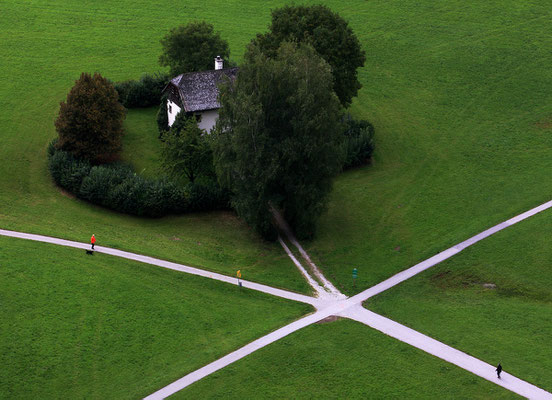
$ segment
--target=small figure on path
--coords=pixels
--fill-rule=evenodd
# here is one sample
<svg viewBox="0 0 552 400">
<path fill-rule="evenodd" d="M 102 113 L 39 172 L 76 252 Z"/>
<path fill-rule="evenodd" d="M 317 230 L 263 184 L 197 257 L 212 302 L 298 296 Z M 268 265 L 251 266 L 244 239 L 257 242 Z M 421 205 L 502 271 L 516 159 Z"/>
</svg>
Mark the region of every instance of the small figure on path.
<svg viewBox="0 0 552 400">
<path fill-rule="evenodd" d="M 94 249 L 94 247 L 96 240 L 94 233 L 91 238 L 91 248 Z"/>
<path fill-rule="evenodd" d="M 500 380 L 500 375 L 502 371 L 502 367 L 500 363 L 499 363 L 496 369 L 497 375 Z"/>
</svg>

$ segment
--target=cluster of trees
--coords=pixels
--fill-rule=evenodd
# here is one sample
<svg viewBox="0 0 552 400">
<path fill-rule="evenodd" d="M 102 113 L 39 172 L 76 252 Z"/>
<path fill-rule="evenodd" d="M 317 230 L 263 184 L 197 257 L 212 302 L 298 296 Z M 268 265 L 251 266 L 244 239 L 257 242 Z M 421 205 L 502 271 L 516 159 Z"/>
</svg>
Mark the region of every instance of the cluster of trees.
<svg viewBox="0 0 552 400">
<path fill-rule="evenodd" d="M 236 81 L 223 84 L 220 88 L 219 118 L 213 135 L 207 135 L 198 128 L 195 119 L 181 113 L 169 131 L 163 101 L 158 116 L 158 123 L 163 135 L 163 166 L 175 182 L 216 186 L 219 193 L 230 194 L 231 207 L 265 238 L 274 238 L 276 234 L 270 209 L 275 208 L 282 212 L 299 237 L 312 237 L 317 219 L 325 208 L 333 177 L 340 169 L 367 163 L 373 150 L 373 128 L 367 121 L 356 121 L 343 113 L 361 87 L 356 70 L 364 64 L 365 56 L 358 40 L 345 20 L 325 6 L 286 6 L 272 12 L 272 19 L 268 32 L 256 36 L 248 46 Z M 124 82 L 114 87 L 98 74 L 83 74 L 61 106 L 56 125 L 59 135 L 57 149 L 94 164 L 115 159 L 120 146 L 124 110 L 117 98 L 128 106 L 141 106 L 151 100 L 168 80 L 167 76 L 143 77 L 140 82 Z M 187 72 L 211 69 L 214 56 L 229 57 L 229 45 L 211 25 L 204 22 L 195 22 L 172 29 L 161 41 L 163 52 L 159 59 L 161 65 L 169 67 L 172 76 Z"/>
</svg>

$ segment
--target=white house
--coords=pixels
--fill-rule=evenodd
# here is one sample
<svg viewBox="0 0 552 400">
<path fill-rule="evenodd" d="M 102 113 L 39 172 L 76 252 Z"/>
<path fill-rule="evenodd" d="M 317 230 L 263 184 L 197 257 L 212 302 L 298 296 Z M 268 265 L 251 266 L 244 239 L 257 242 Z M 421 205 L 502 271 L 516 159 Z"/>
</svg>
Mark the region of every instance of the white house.
<svg viewBox="0 0 552 400">
<path fill-rule="evenodd" d="M 233 81 L 237 75 L 238 67 L 223 69 L 223 60 L 219 57 L 215 57 L 215 70 L 188 73 L 182 74 L 172 79 L 164 89 L 164 93 L 167 93 L 167 103 L 168 125 L 172 126 L 178 113 L 182 111 L 196 116 L 198 120 L 198 126 L 209 133 L 214 126 L 218 116 L 218 110 L 220 107 L 218 100 L 219 91 L 217 86 L 226 76 Z"/>
</svg>

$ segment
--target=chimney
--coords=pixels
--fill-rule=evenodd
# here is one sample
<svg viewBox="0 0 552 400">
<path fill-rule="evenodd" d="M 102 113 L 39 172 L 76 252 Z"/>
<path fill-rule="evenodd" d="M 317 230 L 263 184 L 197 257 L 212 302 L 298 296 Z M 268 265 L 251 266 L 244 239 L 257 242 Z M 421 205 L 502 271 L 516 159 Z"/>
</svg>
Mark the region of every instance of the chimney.
<svg viewBox="0 0 552 400">
<path fill-rule="evenodd" d="M 219 56 L 218 55 L 215 59 L 215 70 L 218 70 L 223 69 L 223 59 Z"/>
</svg>

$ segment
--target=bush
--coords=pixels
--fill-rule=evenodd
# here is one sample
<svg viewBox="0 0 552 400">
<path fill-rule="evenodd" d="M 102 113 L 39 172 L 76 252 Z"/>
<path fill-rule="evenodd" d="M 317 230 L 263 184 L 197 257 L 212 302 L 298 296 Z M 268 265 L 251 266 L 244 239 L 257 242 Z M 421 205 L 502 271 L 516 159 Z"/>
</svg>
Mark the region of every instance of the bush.
<svg viewBox="0 0 552 400">
<path fill-rule="evenodd" d="M 168 131 L 169 127 L 167 103 L 167 96 L 163 94 L 161 101 L 158 112 L 156 117 L 159 134 L 158 138 L 163 139 L 164 133 Z M 184 113 L 178 113 L 181 114 L 186 114 Z"/>
<path fill-rule="evenodd" d="M 191 183 L 182 188 L 175 183 L 165 178 L 156 180 L 146 179 L 134 173 L 131 167 L 120 163 L 116 164 L 92 166 L 88 161 L 78 159 L 67 152 L 55 149 L 53 141 L 48 148 L 49 170 L 56 184 L 74 194 L 79 198 L 116 211 L 139 216 L 158 217 L 170 214 L 225 209 L 229 208 L 229 197 L 227 192 L 221 189 L 214 180 L 205 179 L 201 182 Z"/>
<path fill-rule="evenodd" d="M 161 73 L 157 73 L 155 74 L 145 74 L 138 80 L 129 80 L 117 83 L 114 86 L 118 93 L 121 104 L 127 108 L 141 108 L 155 106 L 161 104 L 162 91 L 169 81 L 169 75 Z"/>
<path fill-rule="evenodd" d="M 218 209 L 230 209 L 229 193 L 227 190 L 223 189 L 213 180 L 206 180 L 203 182 L 199 182 L 189 183 L 186 187 L 188 202 L 188 211 L 206 211 Z"/>
<path fill-rule="evenodd" d="M 372 124 L 365 120 L 355 120 L 349 114 L 344 121 L 346 126 L 345 133 L 345 139 L 344 143 L 345 149 L 345 160 L 343 166 L 344 169 L 350 168 L 370 163 L 372 154 L 374 150 L 374 143 L 373 138 L 375 130 Z"/>
<path fill-rule="evenodd" d="M 111 82 L 97 73 L 93 75 L 83 73 L 68 93 L 66 101 L 60 103 L 60 109 L 55 124 L 59 139 L 56 144 L 56 148 L 69 152 L 79 159 L 86 159 L 94 163 L 100 163 L 117 158 L 118 154 L 122 147 L 123 123 L 125 115 L 125 109 L 118 101 L 118 95 Z"/>
</svg>

